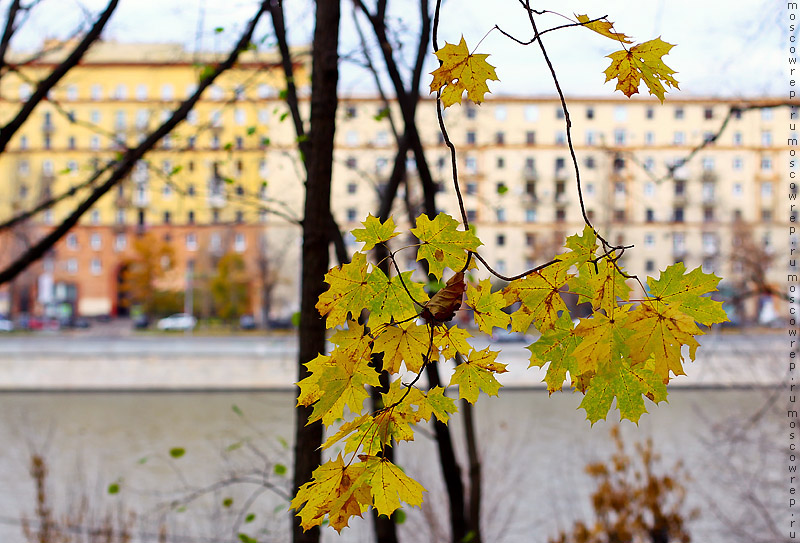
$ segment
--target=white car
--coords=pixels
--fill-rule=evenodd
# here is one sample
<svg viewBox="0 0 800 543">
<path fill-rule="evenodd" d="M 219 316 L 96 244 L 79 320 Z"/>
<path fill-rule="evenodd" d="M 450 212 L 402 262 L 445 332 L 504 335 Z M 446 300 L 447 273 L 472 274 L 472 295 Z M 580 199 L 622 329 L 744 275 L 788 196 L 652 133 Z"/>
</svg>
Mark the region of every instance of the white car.
<svg viewBox="0 0 800 543">
<path fill-rule="evenodd" d="M 0 318 L 0 332 L 10 332 L 14 330 L 14 325 L 12 321 L 8 319 L 1 317 Z"/>
<path fill-rule="evenodd" d="M 178 313 L 159 320 L 157 323 L 157 330 L 180 330 L 184 331 L 193 329 L 198 321 L 191 315 L 183 313 Z"/>
</svg>

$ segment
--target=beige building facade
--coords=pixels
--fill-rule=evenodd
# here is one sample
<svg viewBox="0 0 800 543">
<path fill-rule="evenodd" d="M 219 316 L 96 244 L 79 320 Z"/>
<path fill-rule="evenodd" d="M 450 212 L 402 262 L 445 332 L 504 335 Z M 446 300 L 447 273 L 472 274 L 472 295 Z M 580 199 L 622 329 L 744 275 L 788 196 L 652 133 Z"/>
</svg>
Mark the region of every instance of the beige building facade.
<svg viewBox="0 0 800 543">
<path fill-rule="evenodd" d="M 148 231 L 173 245 L 177 264 L 169 288 L 182 289 L 197 268 L 211 270 L 221 255 L 235 251 L 244 257 L 251 280 L 251 311 L 258 319 L 285 318 L 297 310 L 303 179 L 292 123 L 279 91 L 282 87 L 274 56 L 252 53 L 207 92 L 187 120 L 140 163 L 128 178 L 84 216 L 79 226 L 10 287 L 0 290 L 0 312 L 43 312 L 47 305 L 67 297 L 77 313 L 88 316 L 120 313 L 120 269 L 131 255 L 131 239 Z M 791 269 L 781 253 L 789 246 L 789 150 L 788 109 L 774 100 L 727 100 L 708 98 L 634 99 L 613 95 L 603 98 L 569 97 L 572 140 L 578 162 L 586 215 L 610 242 L 635 246 L 623 256 L 627 271 L 644 277 L 678 261 L 716 273 L 731 291 L 746 289 L 750 275 L 761 274 L 764 283 L 780 289 Z M 40 105 L 0 158 L 0 219 L 6 219 L 51 196 L 74 190 L 74 194 L 0 238 L 0 261 L 9 262 L 31 241 L 60 221 L 86 193 L 86 180 L 124 148 L 135 144 L 193 90 L 204 62 L 173 46 L 110 44 L 102 44 L 56 88 L 49 102 Z M 566 237 L 584 228 L 561 102 L 552 97 L 489 96 L 485 104 L 449 107 L 445 117 L 450 138 L 457 145 L 459 179 L 466 211 L 484 245 L 480 252 L 500 272 L 512 276 L 550 259 Z M 338 115 L 333 194 L 335 217 L 344 232 L 377 210 L 382 188 L 391 171 L 397 145 L 378 98 L 342 98 Z M 439 133 L 434 101 L 421 102 L 416 116 L 429 165 L 440 190 L 436 202 L 441 210 L 459 216 L 448 153 Z M 0 80 L 1 121 L 5 121 L 31 93 L 31 84 L 12 73 Z M 405 202 L 419 210 L 419 190 L 413 162 L 409 160 L 409 194 L 400 193 L 394 215 L 398 224 L 408 224 Z M 723 132 L 714 140 L 731 108 L 736 108 Z M 352 251 L 359 248 L 350 234 L 344 237 Z M 30 74 L 48 67 L 46 57 Z M 755 295 L 756 310 L 768 302 Z M 392 104 L 392 116 L 399 122 L 399 113 Z M 693 148 L 713 139 L 693 155 Z"/>
</svg>

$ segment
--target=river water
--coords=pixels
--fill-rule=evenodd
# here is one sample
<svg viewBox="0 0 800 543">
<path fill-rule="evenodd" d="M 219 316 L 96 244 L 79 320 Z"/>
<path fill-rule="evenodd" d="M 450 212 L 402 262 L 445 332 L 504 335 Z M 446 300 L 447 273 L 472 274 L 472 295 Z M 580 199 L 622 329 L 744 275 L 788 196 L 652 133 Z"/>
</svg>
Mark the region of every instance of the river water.
<svg viewBox="0 0 800 543">
<path fill-rule="evenodd" d="M 286 500 L 278 494 L 289 487 L 282 468 L 290 463 L 293 405 L 290 392 L 55 392 L 0 393 L 0 442 L 4 445 L 0 473 L 0 542 L 24 543 L 20 518 L 35 518 L 35 487 L 29 472 L 31 454 L 41 454 L 48 464 L 47 502 L 56 519 L 71 519 L 75 534 L 102 523 L 100 519 L 112 514 L 128 520 L 135 541 L 157 541 L 159 532 L 165 529 L 168 541 L 203 542 L 237 541 L 239 531 L 265 542 L 287 541 Z M 767 536 L 770 524 L 756 511 L 765 506 L 778 525 L 777 480 L 784 462 L 779 445 L 776 388 L 718 389 L 688 388 L 671 391 L 669 405 L 651 406 L 638 426 L 625 422 L 621 430 L 628 445 L 651 437 L 662 458 L 656 470 L 666 471 L 680 460 L 688 473 L 687 509 L 699 508 L 699 517 L 689 525 L 694 541 L 716 543 L 748 540 L 746 535 L 737 539 L 731 530 L 754 530 Z M 577 407 L 581 395 L 564 393 L 548 396 L 545 390 L 502 390 L 499 398 L 480 397 L 477 416 L 483 471 L 483 529 L 485 542 L 545 542 L 578 518 L 590 519 L 592 481 L 582 472 L 586 463 L 607 458 L 614 449 L 606 421 L 591 427 Z M 447 537 L 446 502 L 431 436 L 424 427 L 415 443 L 398 447 L 399 463 L 429 490 L 423 509 L 409 508 L 400 532 L 404 541 L 437 542 Z M 326 541 L 370 542 L 370 521 L 353 520 L 341 539 L 326 533 Z M 451 423 L 458 445 L 464 441 L 458 417 Z M 118 485 L 118 493 L 108 494 L 110 484 Z"/>
</svg>

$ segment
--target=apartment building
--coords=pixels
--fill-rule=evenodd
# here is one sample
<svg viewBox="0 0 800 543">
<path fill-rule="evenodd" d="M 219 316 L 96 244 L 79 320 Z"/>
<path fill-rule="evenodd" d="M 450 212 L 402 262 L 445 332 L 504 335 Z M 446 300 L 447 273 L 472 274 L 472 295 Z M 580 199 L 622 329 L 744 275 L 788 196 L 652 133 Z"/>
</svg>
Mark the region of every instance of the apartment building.
<svg viewBox="0 0 800 543">
<path fill-rule="evenodd" d="M 283 87 L 273 56 L 251 53 L 206 94 L 185 123 L 159 145 L 113 193 L 107 194 L 54 250 L 9 289 L 0 290 L 0 309 L 34 312 L 65 299 L 82 315 L 114 314 L 120 311 L 120 275 L 135 236 L 148 232 L 173 244 L 177 264 L 166 287 L 182 290 L 193 276 L 211 271 L 217 259 L 230 250 L 244 255 L 252 282 L 252 312 L 259 317 L 285 317 L 297 309 L 303 183 L 293 127 L 278 90 Z M 785 107 L 746 109 L 751 104 L 777 104 L 777 100 L 668 99 L 665 105 L 650 99 L 631 100 L 612 94 L 603 98 L 571 97 L 568 105 L 586 215 L 610 242 L 635 246 L 624 254 L 624 264 L 631 273 L 645 276 L 678 261 L 716 273 L 733 289 L 754 272 L 752 254 L 758 248 L 760 273 L 777 287 L 786 283 L 787 262 L 773 258 L 789 243 L 785 202 L 789 189 L 788 134 Z M 7 181 L 0 188 L 0 217 L 7 218 L 50 196 L 74 190 L 76 194 L 23 224 L 0 246 L 0 260 L 7 261 L 22 250 L 25 242 L 61 221 L 81 197 L 85 181 L 126 145 L 132 145 L 192 91 L 205 61 L 174 46 L 100 44 L 82 64 L 67 75 L 48 102 L 39 107 L 0 158 L 0 171 Z M 512 276 L 547 260 L 584 224 L 561 104 L 556 98 L 490 96 L 486 104 L 449 107 L 445 117 L 450 138 L 458 147 L 459 180 L 467 214 L 485 245 L 480 252 L 501 272 Z M 356 228 L 368 212 L 376 213 L 382 186 L 391 171 L 396 143 L 378 98 L 345 98 L 340 101 L 333 189 L 335 217 L 344 231 Z M 417 118 L 428 162 L 440 189 L 436 201 L 440 209 L 458 216 L 448 151 L 440 134 L 433 100 L 420 103 Z M 0 102 L 17 106 L 31 93 L 30 83 L 10 73 L 0 81 Z M 409 160 L 409 194 L 402 193 L 395 212 L 395 222 L 408 224 L 405 203 L 418 208 L 419 192 L 413 161 Z M 732 107 L 737 107 L 720 136 L 714 138 Z M 1 121 L 17 108 L 0 108 Z M 353 251 L 359 246 L 349 234 L 345 240 Z M 695 148 L 708 139 L 709 143 L 685 162 Z"/>
</svg>

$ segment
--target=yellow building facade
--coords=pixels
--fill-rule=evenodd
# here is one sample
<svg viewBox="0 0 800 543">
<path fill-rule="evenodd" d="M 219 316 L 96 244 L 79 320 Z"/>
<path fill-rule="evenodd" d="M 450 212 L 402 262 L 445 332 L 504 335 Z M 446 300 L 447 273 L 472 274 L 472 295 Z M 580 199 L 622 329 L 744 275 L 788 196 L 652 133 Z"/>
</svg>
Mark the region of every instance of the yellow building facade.
<svg viewBox="0 0 800 543">
<path fill-rule="evenodd" d="M 86 315 L 115 314 L 119 309 L 120 264 L 129 257 L 132 237 L 147 231 L 174 244 L 177 260 L 170 287 L 182 290 L 192 274 L 210 273 L 218 256 L 233 251 L 244 256 L 252 281 L 252 312 L 260 318 L 285 318 L 297 309 L 303 169 L 297 154 L 294 129 L 278 90 L 284 87 L 274 56 L 250 52 L 205 95 L 187 120 L 143 160 L 124 182 L 103 198 L 53 251 L 0 299 L 0 310 L 41 311 L 59 285 L 70 291 L 77 312 Z M 626 269 L 643 277 L 678 261 L 718 273 L 731 288 L 745 285 L 749 275 L 761 272 L 766 282 L 780 289 L 791 269 L 780 252 L 788 246 L 789 138 L 786 107 L 747 108 L 754 104 L 773 106 L 776 100 L 668 99 L 664 105 L 649 99 L 572 97 L 568 102 L 587 216 L 611 242 L 635 246 L 623 257 Z M 58 223 L 85 193 L 82 184 L 126 145 L 131 147 L 192 92 L 202 68 L 214 58 L 191 56 L 177 46 L 103 43 L 62 80 L 49 101 L 37 109 L 0 158 L 0 171 L 7 181 L 0 189 L 0 217 L 9 217 L 47 197 L 75 189 L 77 193 L 17 229 L 23 239 Z M 483 242 L 482 254 L 502 273 L 514 275 L 550 259 L 567 236 L 582 230 L 583 222 L 560 102 L 553 98 L 491 96 L 482 106 L 451 107 L 445 115 L 450 138 L 457 145 L 461 188 L 467 213 Z M 354 229 L 369 212 L 376 213 L 381 189 L 391 171 L 396 146 L 380 99 L 346 98 L 340 101 L 334 169 L 333 206 L 342 231 Z M 417 117 L 430 168 L 441 188 L 436 201 L 440 209 L 458 217 L 448 153 L 439 133 L 433 100 L 420 103 Z M 1 120 L 7 120 L 32 91 L 31 84 L 11 73 L 0 80 Z M 720 136 L 682 163 L 699 144 L 717 134 L 731 107 L 739 107 Z M 418 205 L 419 195 L 411 162 L 408 202 Z M 5 261 L 20 251 L 19 242 L 6 242 L 0 256 Z M 396 223 L 407 222 L 402 193 L 395 214 Z M 753 247 L 762 251 L 759 272 L 748 259 Z M 350 235 L 345 236 L 351 250 L 359 248 Z M 28 76 L 41 76 L 34 64 Z"/>
</svg>

